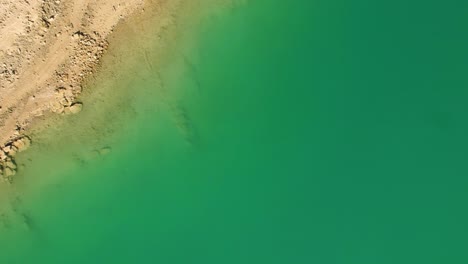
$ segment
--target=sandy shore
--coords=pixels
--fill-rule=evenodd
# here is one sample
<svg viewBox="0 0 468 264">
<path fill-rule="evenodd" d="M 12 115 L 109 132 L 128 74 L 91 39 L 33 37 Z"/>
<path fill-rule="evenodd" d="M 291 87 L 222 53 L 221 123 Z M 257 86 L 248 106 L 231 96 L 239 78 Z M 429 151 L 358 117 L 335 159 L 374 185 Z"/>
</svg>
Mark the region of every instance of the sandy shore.
<svg viewBox="0 0 468 264">
<path fill-rule="evenodd" d="M 189 47 L 199 33 L 197 29 L 204 21 L 212 19 L 222 10 L 244 4 L 246 0 L 141 0 L 129 1 L 103 0 L 98 2 L 78 0 L 22 2 L 0 0 L 0 183 L 0 208 L 0 231 L 17 230 L 35 231 L 34 217 L 23 204 L 23 198 L 42 194 L 44 189 L 61 181 L 57 178 L 65 170 L 104 158 L 121 140 L 118 134 L 131 131 L 133 127 L 127 122 L 135 117 L 134 107 L 143 98 L 151 100 L 155 97 L 172 109 L 176 123 L 186 123 L 183 112 L 171 96 L 171 85 L 164 81 L 162 72 L 175 61 L 185 65 L 188 59 L 182 47 Z M 131 89 L 134 80 L 151 82 L 151 90 Z M 43 165 L 52 172 L 37 176 Z M 29 151 L 16 156 L 17 152 L 27 149 L 32 142 L 33 146 Z M 181 125 L 181 131 L 186 137 L 187 125 Z M 62 116 L 80 112 L 68 117 Z M 190 62 L 188 69 L 194 68 Z M 144 80 L 150 75 L 155 77 Z M 14 180 L 14 184 L 5 184 Z M 58 165 L 51 165 L 51 160 Z"/>
<path fill-rule="evenodd" d="M 82 104 L 76 100 L 82 89 L 81 82 L 94 71 L 107 47 L 107 39 L 117 25 L 133 14 L 144 11 L 145 0 L 107 0 L 103 1 L 81 0 L 0 0 L 0 176 L 9 177 L 15 174 L 16 165 L 13 158 L 16 152 L 26 149 L 31 142 L 30 138 L 26 136 L 28 129 L 36 119 L 49 113 L 70 114 L 81 112 Z"/>
<path fill-rule="evenodd" d="M 174 52 L 173 38 L 182 31 L 192 31 L 196 24 L 216 13 L 217 8 L 245 4 L 247 0 L 106 0 L 99 1 L 83 0 L 0 0 L 0 180 L 5 179 L 9 182 L 16 173 L 15 153 L 27 149 L 35 139 L 30 136 L 44 128 L 57 125 L 47 121 L 57 120 L 57 116 L 80 113 L 84 105 L 87 110 L 93 97 L 92 92 L 83 89 L 88 81 L 96 77 L 88 78 L 93 74 L 114 66 L 129 68 L 131 72 L 133 67 L 142 63 L 152 70 L 156 70 L 148 62 L 148 56 L 163 58 L 164 54 Z M 107 59 L 106 68 L 101 65 L 104 53 L 109 54 L 113 47 L 127 45 L 124 51 Z M 118 97 L 129 96 L 130 91 L 116 91 L 112 87 L 106 90 L 100 89 L 99 93 L 114 94 Z M 148 54 L 146 45 L 154 46 L 157 42 L 158 54 Z M 93 121 L 107 123 L 100 119 L 98 114 L 93 112 Z M 105 105 L 93 105 L 95 110 L 105 108 Z M 140 32 L 138 39 L 131 39 L 135 32 Z M 93 125 L 91 130 L 98 130 L 97 126 Z M 145 54 L 141 58 L 135 54 Z M 118 78 L 112 74 L 111 79 Z M 109 42 L 114 44 L 109 47 Z"/>
</svg>

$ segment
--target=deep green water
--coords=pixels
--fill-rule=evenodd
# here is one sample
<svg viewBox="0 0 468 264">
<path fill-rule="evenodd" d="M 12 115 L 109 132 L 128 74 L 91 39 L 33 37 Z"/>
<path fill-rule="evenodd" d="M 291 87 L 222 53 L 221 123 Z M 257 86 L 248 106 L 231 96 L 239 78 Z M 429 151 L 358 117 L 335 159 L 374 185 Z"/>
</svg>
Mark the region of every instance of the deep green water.
<svg viewBox="0 0 468 264">
<path fill-rule="evenodd" d="M 67 160 L 58 153 L 46 153 L 48 161 L 36 166 L 35 179 L 58 173 L 60 180 L 55 184 L 44 184 L 24 196 L 21 207 L 31 216 L 33 228 L 26 232 L 11 232 L 1 238 L 0 263 L 370 263 L 467 263 L 468 259 L 468 178 L 468 104 L 467 1 L 409 1 L 301 1 L 257 0 L 211 19 L 200 29 L 199 38 L 183 63 L 175 61 L 161 72 L 168 92 L 164 100 L 151 95 L 156 76 L 133 80 L 129 88 L 142 90 L 145 96 L 135 99 L 133 114 L 118 146 L 112 146 L 113 151 L 99 161 L 60 170 L 53 167 Z"/>
</svg>

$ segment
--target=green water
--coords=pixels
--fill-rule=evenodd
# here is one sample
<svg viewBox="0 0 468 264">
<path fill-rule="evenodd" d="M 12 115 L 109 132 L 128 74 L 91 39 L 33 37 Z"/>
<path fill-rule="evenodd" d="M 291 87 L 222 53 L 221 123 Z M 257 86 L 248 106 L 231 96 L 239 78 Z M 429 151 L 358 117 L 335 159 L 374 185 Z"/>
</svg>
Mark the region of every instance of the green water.
<svg viewBox="0 0 468 264">
<path fill-rule="evenodd" d="M 31 216 L 30 231 L 9 232 L 1 241 L 0 263 L 429 263 L 466 263 L 468 259 L 467 198 L 468 100 L 467 3 L 460 1 L 439 2 L 433 1 L 302 1 L 256 0 L 207 20 L 200 29 L 196 43 L 185 56 L 184 63 L 176 59 L 161 71 L 162 77 L 149 74 L 131 81 L 127 88 L 143 91 L 134 101 L 119 142 L 106 157 L 60 170 L 53 168 L 68 159 L 56 151 L 50 153 L 22 183 L 30 193 L 24 195 L 20 207 Z M 60 180 L 47 182 L 34 189 L 24 182 L 40 182 L 39 178 L 58 173 Z M 154 96 L 156 78 L 163 79 L 167 90 L 164 99 Z"/>
</svg>

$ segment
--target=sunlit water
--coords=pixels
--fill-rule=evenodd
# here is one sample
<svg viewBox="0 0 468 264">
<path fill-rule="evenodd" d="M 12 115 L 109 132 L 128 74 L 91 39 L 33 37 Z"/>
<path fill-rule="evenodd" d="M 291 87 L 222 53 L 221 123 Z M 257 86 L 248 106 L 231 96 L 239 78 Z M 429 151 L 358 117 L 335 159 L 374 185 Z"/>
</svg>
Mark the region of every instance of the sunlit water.
<svg viewBox="0 0 468 264">
<path fill-rule="evenodd" d="M 24 154 L 24 173 L 11 197 L 17 207 L 11 230 L 5 231 L 0 248 L 0 263 L 378 263 L 464 263 L 468 262 L 467 201 L 468 97 L 467 4 L 458 0 L 443 4 L 433 1 L 395 1 L 384 3 L 373 1 L 301 1 L 257 0 L 206 19 L 188 45 L 181 42 L 168 62 L 159 68 L 157 59 L 150 56 L 155 50 L 149 49 L 138 67 L 144 69 L 116 88 L 136 92 L 130 102 L 115 107 L 125 116 L 106 131 L 114 140 L 101 136 L 95 144 L 78 146 L 73 136 L 56 139 L 62 143 L 36 146 L 39 154 Z M 90 121 L 100 102 L 85 103 L 82 117 L 69 117 L 70 123 L 79 126 L 80 122 Z M 118 119 L 119 112 L 107 119 Z"/>
</svg>

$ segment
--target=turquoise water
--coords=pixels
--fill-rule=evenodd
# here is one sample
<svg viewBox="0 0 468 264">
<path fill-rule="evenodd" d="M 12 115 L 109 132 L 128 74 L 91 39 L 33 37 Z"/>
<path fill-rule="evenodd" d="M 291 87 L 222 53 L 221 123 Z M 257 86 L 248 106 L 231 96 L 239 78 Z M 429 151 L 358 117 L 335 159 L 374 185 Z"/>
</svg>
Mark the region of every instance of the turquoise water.
<svg viewBox="0 0 468 264">
<path fill-rule="evenodd" d="M 50 167 L 61 159 L 58 154 L 50 154 L 50 162 L 38 167 L 36 175 L 59 174 L 61 180 L 25 195 L 21 205 L 32 218 L 30 231 L 14 233 L 2 240 L 0 259 L 2 263 L 462 263 L 468 262 L 466 201 L 468 197 L 467 138 L 468 58 L 466 29 L 468 4 L 457 0 L 443 5 L 432 1 L 378 3 L 373 1 L 301 1 L 257 0 L 208 20 L 201 29 L 196 44 L 182 62 L 176 59 L 161 72 L 168 94 L 164 99 L 152 97 L 156 77 L 150 74 L 129 84 L 146 95 L 135 99 L 133 113 L 120 144 L 112 147 L 112 152 L 97 162 L 84 163 L 58 172 Z"/>
</svg>

